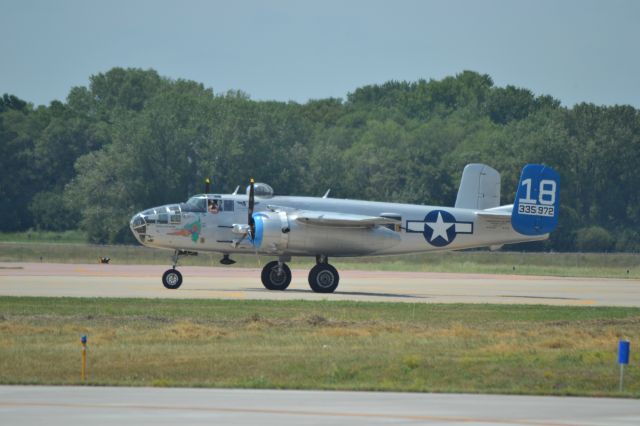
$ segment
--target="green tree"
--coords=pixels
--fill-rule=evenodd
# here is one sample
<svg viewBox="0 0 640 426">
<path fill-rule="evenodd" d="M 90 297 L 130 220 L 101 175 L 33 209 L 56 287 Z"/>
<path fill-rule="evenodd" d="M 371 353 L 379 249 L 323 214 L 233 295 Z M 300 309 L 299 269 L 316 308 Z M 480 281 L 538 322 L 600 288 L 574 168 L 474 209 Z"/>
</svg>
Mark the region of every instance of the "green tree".
<svg viewBox="0 0 640 426">
<path fill-rule="evenodd" d="M 244 187 L 250 177 L 272 184 L 276 193 L 320 195 L 330 187 L 333 196 L 440 205 L 453 205 L 463 167 L 473 161 L 491 165 L 502 173 L 502 204 L 511 204 L 523 164 L 535 162 L 547 164 L 559 171 L 562 180 L 560 225 L 549 241 L 537 244 L 538 249 L 571 250 L 600 244 L 600 249 L 635 250 L 640 218 L 640 175 L 635 171 L 640 160 L 640 112 L 631 106 L 597 106 L 585 103 L 566 109 L 550 96 L 536 96 L 525 88 L 495 86 L 489 75 L 466 71 L 440 80 L 394 81 L 361 87 L 341 99 L 317 99 L 302 104 L 252 101 L 246 93 L 235 91 L 217 94 L 197 82 L 164 78 L 153 70 L 115 68 L 91 77 L 89 86 L 72 88 L 65 102 L 55 101 L 38 109 L 11 94 L 0 97 L 0 167 L 6 171 L 0 178 L 0 229 L 7 231 L 33 227 L 58 230 L 83 226 L 93 241 L 112 242 L 132 241 L 126 225 L 133 212 L 150 206 L 181 201 L 201 190 L 204 177 L 213 177 L 215 192 L 231 192 L 237 184 Z"/>
</svg>

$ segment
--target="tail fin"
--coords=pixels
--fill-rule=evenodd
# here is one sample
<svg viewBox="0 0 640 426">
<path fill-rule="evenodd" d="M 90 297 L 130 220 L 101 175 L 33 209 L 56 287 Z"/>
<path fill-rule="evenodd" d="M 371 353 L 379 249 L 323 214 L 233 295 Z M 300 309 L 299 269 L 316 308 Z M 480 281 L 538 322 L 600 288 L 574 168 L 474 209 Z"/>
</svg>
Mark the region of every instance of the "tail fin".
<svg viewBox="0 0 640 426">
<path fill-rule="evenodd" d="M 560 178 L 558 173 L 552 168 L 537 164 L 528 164 L 523 168 L 513 207 L 511 219 L 513 228 L 522 235 L 542 235 L 552 231 L 557 227 L 559 210 Z"/>
<path fill-rule="evenodd" d="M 483 164 L 467 164 L 464 169 L 455 205 L 456 208 L 460 208 L 482 210 L 499 206 L 500 200 L 500 175 L 495 169 Z"/>
</svg>

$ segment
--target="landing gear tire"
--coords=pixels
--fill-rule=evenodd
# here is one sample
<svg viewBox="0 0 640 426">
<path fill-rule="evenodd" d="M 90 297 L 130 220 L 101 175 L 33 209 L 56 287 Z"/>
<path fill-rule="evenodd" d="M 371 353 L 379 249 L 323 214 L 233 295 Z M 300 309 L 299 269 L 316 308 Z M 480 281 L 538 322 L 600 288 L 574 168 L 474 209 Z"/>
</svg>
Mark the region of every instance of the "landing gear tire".
<svg viewBox="0 0 640 426">
<path fill-rule="evenodd" d="M 278 261 L 272 261 L 265 265 L 262 271 L 261 278 L 264 287 L 270 290 L 285 290 L 291 282 L 292 276 L 290 268 L 283 262 L 280 266 Z"/>
<path fill-rule="evenodd" d="M 333 293 L 339 285 L 339 275 L 337 270 L 331 265 L 327 263 L 319 263 L 310 270 L 308 279 L 311 289 L 317 293 Z"/>
<path fill-rule="evenodd" d="M 181 285 L 183 280 L 182 275 L 178 270 L 174 269 L 170 269 L 165 271 L 162 277 L 162 282 L 164 286 L 168 289 L 178 289 Z"/>
</svg>

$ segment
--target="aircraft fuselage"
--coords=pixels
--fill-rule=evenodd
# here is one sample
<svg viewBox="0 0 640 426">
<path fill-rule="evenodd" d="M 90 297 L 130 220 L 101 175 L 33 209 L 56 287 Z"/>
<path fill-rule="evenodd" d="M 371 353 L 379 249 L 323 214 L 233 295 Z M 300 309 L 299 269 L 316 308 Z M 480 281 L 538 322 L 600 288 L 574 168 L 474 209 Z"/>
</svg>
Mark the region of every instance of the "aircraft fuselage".
<svg viewBox="0 0 640 426">
<path fill-rule="evenodd" d="M 268 198 L 256 197 L 255 213 L 277 210 L 290 211 L 283 221 L 283 228 L 288 226 L 291 232 L 283 233 L 282 242 L 258 249 L 261 254 L 280 256 L 310 256 L 323 255 L 337 257 L 372 255 L 387 255 L 472 248 L 546 239 L 549 235 L 533 236 L 522 235 L 513 229 L 510 221 L 498 216 L 494 219 L 480 216 L 476 210 L 433 206 L 364 201 L 343 199 L 285 196 L 275 196 Z M 220 210 L 214 213 L 207 211 L 188 211 L 178 205 L 166 205 L 145 211 L 146 224 L 143 232 L 136 232 L 132 223 L 134 234 L 142 244 L 153 247 L 199 252 L 240 253 L 253 253 L 256 249 L 247 238 L 243 239 L 233 230 L 234 224 L 247 223 L 248 197 L 242 194 L 202 194 L 209 200 L 216 200 Z M 391 218 L 398 220 L 396 225 L 361 227 L 327 227 L 295 221 L 296 211 L 328 212 Z M 503 213 L 510 212 L 510 206 L 502 206 Z"/>
</svg>

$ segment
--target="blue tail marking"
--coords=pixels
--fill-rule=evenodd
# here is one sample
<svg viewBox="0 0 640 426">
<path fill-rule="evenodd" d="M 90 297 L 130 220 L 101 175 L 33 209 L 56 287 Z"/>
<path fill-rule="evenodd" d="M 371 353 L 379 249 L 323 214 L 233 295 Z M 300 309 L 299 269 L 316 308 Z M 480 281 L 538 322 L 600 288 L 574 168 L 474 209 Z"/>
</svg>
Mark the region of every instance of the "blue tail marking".
<svg viewBox="0 0 640 426">
<path fill-rule="evenodd" d="M 511 219 L 513 228 L 522 235 L 542 235 L 552 231 L 557 227 L 559 210 L 560 178 L 558 173 L 550 167 L 537 164 L 528 164 L 523 168 L 513 207 Z"/>
</svg>

